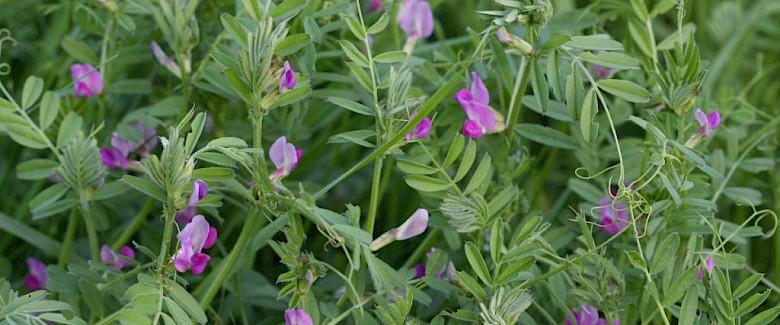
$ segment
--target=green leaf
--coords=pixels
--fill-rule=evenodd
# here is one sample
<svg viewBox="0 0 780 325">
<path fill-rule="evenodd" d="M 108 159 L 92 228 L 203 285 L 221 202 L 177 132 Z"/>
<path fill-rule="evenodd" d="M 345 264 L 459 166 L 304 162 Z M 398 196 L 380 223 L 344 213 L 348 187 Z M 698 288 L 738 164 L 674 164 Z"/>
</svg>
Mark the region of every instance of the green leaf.
<svg viewBox="0 0 780 325">
<path fill-rule="evenodd" d="M 166 202 L 166 195 L 165 191 L 156 184 L 144 178 L 128 175 L 126 175 L 121 178 L 121 182 L 124 182 L 135 189 L 145 194 L 162 202 Z"/>
<path fill-rule="evenodd" d="M 410 175 L 405 178 L 406 183 L 411 187 L 419 191 L 424 192 L 438 192 L 446 190 L 451 186 L 447 181 L 427 176 L 417 175 Z"/>
<path fill-rule="evenodd" d="M 487 298 L 487 294 L 480 284 L 471 276 L 467 273 L 463 271 L 457 271 L 456 274 L 458 281 L 464 288 L 475 296 L 479 301 L 483 301 Z"/>
<path fill-rule="evenodd" d="M 551 146 L 563 149 L 577 149 L 578 147 L 575 139 L 569 135 L 565 134 L 558 130 L 536 124 L 526 123 L 521 123 L 517 125 L 516 131 L 519 135 L 532 141 Z"/>
<path fill-rule="evenodd" d="M 654 252 L 652 257 L 650 270 L 651 274 L 655 274 L 664 270 L 671 264 L 673 265 L 677 257 L 676 252 L 680 243 L 680 239 L 677 233 L 672 233 L 666 237 Z"/>
<path fill-rule="evenodd" d="M 733 201 L 737 203 L 741 203 L 753 206 L 761 205 L 762 201 L 762 193 L 755 189 L 747 187 L 727 187 L 723 190 L 723 194 L 725 195 Z"/>
<path fill-rule="evenodd" d="M 771 290 L 767 290 L 762 293 L 757 293 L 753 295 L 746 300 L 742 301 L 740 305 L 735 312 L 735 314 L 738 318 L 745 315 L 752 311 L 759 306 L 770 296 Z"/>
<path fill-rule="evenodd" d="M 205 313 L 201 307 L 195 299 L 182 287 L 177 283 L 173 282 L 172 284 L 168 286 L 170 295 L 190 316 L 192 318 L 198 323 L 205 324 L 208 320 Z"/>
<path fill-rule="evenodd" d="M 594 117 L 598 111 L 598 105 L 597 96 L 595 92 L 595 88 L 591 88 L 588 92 L 584 98 L 582 108 L 580 114 L 580 129 L 583 137 L 586 142 L 590 142 L 591 138 L 591 127 Z"/>
<path fill-rule="evenodd" d="M 286 92 L 279 97 L 270 107 L 271 108 L 279 107 L 289 105 L 296 102 L 301 100 L 309 96 L 312 91 L 310 85 L 306 84 L 304 85 L 298 86 L 291 90 Z"/>
<path fill-rule="evenodd" d="M 39 116 L 39 123 L 40 127 L 44 130 L 48 128 L 55 120 L 60 110 L 60 96 L 54 92 L 48 91 L 44 93 L 41 102 Z"/>
<path fill-rule="evenodd" d="M 351 61 L 355 63 L 359 66 L 367 69 L 370 65 L 368 58 L 353 44 L 347 41 L 341 40 L 339 43 L 342 49 L 347 56 Z"/>
<path fill-rule="evenodd" d="M 397 167 L 402 171 L 407 174 L 414 175 L 428 175 L 436 173 L 438 169 L 429 166 L 415 161 L 403 159 L 399 159 L 396 163 Z"/>
<path fill-rule="evenodd" d="M 0 229 L 17 238 L 26 242 L 51 257 L 58 257 L 61 249 L 61 244 L 57 241 L 19 221 L 0 212 Z"/>
<path fill-rule="evenodd" d="M 468 194 L 476 190 L 482 186 L 485 182 L 490 180 L 492 173 L 492 160 L 490 156 L 486 154 L 481 161 L 471 178 L 466 188 L 463 193 Z"/>
<path fill-rule="evenodd" d="M 361 229 L 349 225 L 339 224 L 334 224 L 333 227 L 336 231 L 346 236 L 363 243 L 367 245 L 371 243 L 372 237 L 366 232 Z"/>
<path fill-rule="evenodd" d="M 43 91 L 44 83 L 42 79 L 35 76 L 29 76 L 26 80 L 23 87 L 21 105 L 22 103 L 22 109 L 26 109 L 32 106 L 38 99 Z"/>
<path fill-rule="evenodd" d="M 374 110 L 364 105 L 354 101 L 347 99 L 339 97 L 330 97 L 326 100 L 341 107 L 351 111 L 363 115 L 372 116 L 376 115 L 375 114 Z"/>
<path fill-rule="evenodd" d="M 650 93 L 642 87 L 632 82 L 624 80 L 614 79 L 604 79 L 597 82 L 599 88 L 606 92 L 621 98 L 630 102 L 639 103 L 647 103 L 650 99 Z"/>
<path fill-rule="evenodd" d="M 278 22 L 283 21 L 296 15 L 306 6 L 307 2 L 306 0 L 285 0 L 274 8 L 270 13 L 274 20 Z"/>
<path fill-rule="evenodd" d="M 475 141 L 469 141 L 458 168 L 455 176 L 453 180 L 456 182 L 460 181 L 468 172 L 473 164 L 476 157 L 476 153 L 477 149 Z"/>
<path fill-rule="evenodd" d="M 368 148 L 372 148 L 376 145 L 365 140 L 366 139 L 375 136 L 375 131 L 371 130 L 355 130 L 341 133 L 334 135 L 328 138 L 328 143 L 352 143 Z"/>
<path fill-rule="evenodd" d="M 230 179 L 235 175 L 233 169 L 222 167 L 207 167 L 193 170 L 192 178 L 196 179 L 200 179 L 205 181 L 209 183 L 214 182 L 221 182 Z"/>
<path fill-rule="evenodd" d="M 736 300 L 740 298 L 749 292 L 758 284 L 761 279 L 763 275 L 759 274 L 753 274 L 742 282 L 733 292 L 733 296 Z"/>
<path fill-rule="evenodd" d="M 277 56 L 285 57 L 295 53 L 306 46 L 311 42 L 310 35 L 303 33 L 298 34 L 294 34 L 287 37 L 278 44 L 277 45 L 274 52 Z"/>
<path fill-rule="evenodd" d="M 374 61 L 380 63 L 394 63 L 401 62 L 405 60 L 407 56 L 406 52 L 399 50 L 397 51 L 391 51 L 380 54 L 374 57 Z"/>
<path fill-rule="evenodd" d="M 45 189 L 32 198 L 28 204 L 31 209 L 34 209 L 44 205 L 48 205 L 53 203 L 58 200 L 68 192 L 69 186 L 63 183 L 58 183 L 50 186 Z"/>
<path fill-rule="evenodd" d="M 80 40 L 78 40 L 69 35 L 62 39 L 60 44 L 66 53 L 78 61 L 91 64 L 98 64 L 99 60 L 92 50 L 91 50 L 87 44 Z"/>
<path fill-rule="evenodd" d="M 688 290 L 683 301 L 681 306 L 679 320 L 679 324 L 693 324 L 696 317 L 696 313 L 698 306 L 698 297 L 697 290 L 694 286 L 693 288 Z"/>
<path fill-rule="evenodd" d="M 353 75 L 361 86 L 367 91 L 372 92 L 373 88 L 370 77 L 369 76 L 362 67 L 355 63 L 349 62 L 347 64 L 349 68 Z"/>
<path fill-rule="evenodd" d="M 247 34 L 246 30 L 237 19 L 233 16 L 224 12 L 220 17 L 220 19 L 225 31 L 229 33 L 230 36 L 242 46 L 246 47 L 247 43 Z"/>
<path fill-rule="evenodd" d="M 482 281 L 484 283 L 487 285 L 492 285 L 492 280 L 486 263 L 475 244 L 469 242 L 464 246 L 467 259 L 472 269 Z"/>
<path fill-rule="evenodd" d="M 461 135 L 455 135 L 449 147 L 445 158 L 442 164 L 442 168 L 447 168 L 455 162 L 455 161 L 460 155 L 463 150 L 465 143 L 465 137 Z"/>
<path fill-rule="evenodd" d="M 385 12 L 373 25 L 368 28 L 367 33 L 370 34 L 375 34 L 379 33 L 385 29 L 388 24 L 390 20 L 389 15 Z"/>
<path fill-rule="evenodd" d="M 245 140 L 235 137 L 223 137 L 212 140 L 206 146 L 211 147 L 234 148 L 244 148 L 248 146 Z"/>
<path fill-rule="evenodd" d="M 534 264 L 536 260 L 534 256 L 526 256 L 508 264 L 508 265 L 504 267 L 502 266 L 496 281 L 500 285 L 507 284 L 515 278 L 524 270 L 530 267 Z"/>
<path fill-rule="evenodd" d="M 700 170 L 706 173 L 715 179 L 719 180 L 723 179 L 723 175 L 719 172 L 713 168 L 706 164 L 703 158 L 702 158 L 697 154 L 689 148 L 675 141 L 669 141 L 672 145 L 682 152 L 687 158 L 695 163 Z"/>
<path fill-rule="evenodd" d="M 620 69 L 639 69 L 639 61 L 623 53 L 617 52 L 606 52 L 593 55 L 591 52 L 585 52 L 579 56 L 581 60 L 593 63 L 605 67 Z"/>
<path fill-rule="evenodd" d="M 745 325 L 761 325 L 768 324 L 775 320 L 780 313 L 780 306 L 776 306 L 761 312 L 752 318 L 748 321 L 743 324 Z"/>
<path fill-rule="evenodd" d="M 639 252 L 635 250 L 628 250 L 630 251 L 625 251 L 625 252 L 628 257 L 631 264 L 636 268 L 640 270 L 646 269 L 645 268 L 645 263 L 641 256 Z"/>
<path fill-rule="evenodd" d="M 533 66 L 531 70 L 531 84 L 534 94 L 539 106 L 543 112 L 547 112 L 549 105 L 549 90 L 545 79 L 540 60 L 533 60 Z"/>
<path fill-rule="evenodd" d="M 366 38 L 364 30 L 362 25 L 358 20 L 351 16 L 345 16 L 343 19 L 347 26 L 356 38 L 362 41 Z"/>
<path fill-rule="evenodd" d="M 34 131 L 34 129 L 29 126 L 26 126 L 15 124 L 8 126 L 6 130 L 12 139 L 18 143 L 24 146 L 35 149 L 43 149 L 48 147 L 46 139 L 42 138 L 40 134 Z"/>
<path fill-rule="evenodd" d="M 621 43 L 611 39 L 607 34 L 599 34 L 598 35 L 580 36 L 573 36 L 566 46 L 587 50 L 612 51 L 623 51 L 623 46 Z"/>
<path fill-rule="evenodd" d="M 60 125 L 57 138 L 57 147 L 61 148 L 68 144 L 70 140 L 77 136 L 81 131 L 83 120 L 79 115 L 73 112 L 69 112 L 65 117 Z"/>
<path fill-rule="evenodd" d="M 45 179 L 53 174 L 59 165 L 59 163 L 55 161 L 46 159 L 33 159 L 21 163 L 16 167 L 17 175 L 20 179 L 29 180 Z"/>
<path fill-rule="evenodd" d="M 232 87 L 232 88 L 236 93 L 245 103 L 250 104 L 254 104 L 252 89 L 248 86 L 244 80 L 240 78 L 238 74 L 230 68 L 225 68 L 224 73 L 225 77 Z"/>
<path fill-rule="evenodd" d="M 570 189 L 588 202 L 594 204 L 606 196 L 606 194 L 598 188 L 583 180 L 576 178 L 570 178 L 567 184 Z"/>
</svg>

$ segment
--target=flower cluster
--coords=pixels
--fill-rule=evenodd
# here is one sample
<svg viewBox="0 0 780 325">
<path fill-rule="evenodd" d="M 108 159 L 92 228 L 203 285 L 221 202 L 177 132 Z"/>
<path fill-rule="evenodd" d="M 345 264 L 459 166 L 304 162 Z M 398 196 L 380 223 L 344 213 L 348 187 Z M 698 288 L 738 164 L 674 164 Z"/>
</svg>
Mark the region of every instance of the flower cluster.
<svg viewBox="0 0 780 325">
<path fill-rule="evenodd" d="M 204 270 L 211 258 L 210 256 L 202 252 L 202 250 L 211 248 L 215 245 L 217 238 L 217 229 L 210 226 L 203 215 L 197 215 L 176 235 L 180 245 L 178 252 L 173 256 L 173 264 L 177 271 L 184 273 L 190 269 L 193 275 L 200 275 Z"/>
</svg>

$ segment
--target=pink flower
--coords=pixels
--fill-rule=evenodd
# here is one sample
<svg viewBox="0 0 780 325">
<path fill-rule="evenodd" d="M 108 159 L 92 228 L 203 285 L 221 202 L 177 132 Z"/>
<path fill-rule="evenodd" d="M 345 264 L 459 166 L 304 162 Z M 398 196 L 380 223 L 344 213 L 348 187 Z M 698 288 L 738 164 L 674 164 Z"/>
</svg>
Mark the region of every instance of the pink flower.
<svg viewBox="0 0 780 325">
<path fill-rule="evenodd" d="M 189 223 L 195 215 L 196 211 L 196 207 L 199 202 L 204 199 L 208 192 L 208 184 L 201 180 L 195 180 L 193 183 L 193 187 L 192 191 L 188 200 L 187 207 L 181 211 L 177 213 L 175 218 L 177 222 L 182 223 Z"/>
<path fill-rule="evenodd" d="M 129 165 L 129 161 L 126 154 L 123 154 L 121 150 L 113 147 L 109 147 L 105 148 L 100 148 L 100 155 L 103 165 L 110 169 L 127 169 Z"/>
<path fill-rule="evenodd" d="M 429 4 L 426 0 L 406 0 L 403 4 L 398 16 L 399 25 L 406 34 L 409 39 L 427 38 L 433 33 L 433 17 L 431 8 Z"/>
<path fill-rule="evenodd" d="M 183 273 L 191 269 L 193 275 L 198 275 L 202 273 L 210 260 L 210 256 L 202 252 L 203 249 L 207 249 L 213 246 L 216 242 L 217 236 L 217 228 L 211 227 L 202 215 L 197 215 L 178 233 L 177 238 L 180 244 L 180 248 L 173 259 L 173 263 L 176 270 Z"/>
<path fill-rule="evenodd" d="M 383 0 L 369 0 L 368 10 L 371 11 L 375 11 L 381 9 L 383 4 L 382 1 Z"/>
<path fill-rule="evenodd" d="M 613 235 L 618 233 L 627 225 L 629 217 L 629 212 L 624 204 L 614 202 L 614 200 L 610 198 L 611 199 L 603 199 L 598 202 L 598 208 L 601 217 L 602 231 L 607 232 Z"/>
<path fill-rule="evenodd" d="M 705 114 L 701 109 L 697 109 L 694 114 L 696 119 L 700 126 L 698 132 L 701 136 L 708 137 L 712 136 L 715 129 L 719 128 L 721 122 L 719 112 L 714 111 L 709 114 Z"/>
<path fill-rule="evenodd" d="M 696 278 L 698 280 L 702 280 L 704 277 L 704 271 L 706 271 L 708 275 L 709 274 L 713 272 L 715 267 L 715 262 L 712 256 L 707 254 L 707 259 L 706 257 L 705 261 L 703 269 L 701 268 L 697 271 Z"/>
<path fill-rule="evenodd" d="M 501 26 L 497 31 L 497 38 L 498 38 L 500 42 L 505 43 L 505 44 L 510 42 L 511 40 L 511 33 L 507 30 L 505 26 Z"/>
<path fill-rule="evenodd" d="M 597 64 L 593 64 L 592 69 L 595 75 L 600 79 L 604 79 L 609 77 L 615 70 L 614 68 L 606 67 L 602 67 L 601 65 Z"/>
<path fill-rule="evenodd" d="M 314 323 L 311 317 L 306 313 L 304 309 L 286 309 L 284 314 L 285 320 L 285 325 L 313 325 Z"/>
<path fill-rule="evenodd" d="M 271 174 L 270 178 L 277 181 L 289 175 L 292 171 L 296 169 L 302 157 L 303 153 L 303 149 L 296 149 L 294 145 L 290 143 L 288 143 L 286 137 L 282 136 L 277 139 L 271 146 L 269 150 L 269 154 L 270 158 L 276 167 L 277 169 Z"/>
<path fill-rule="evenodd" d="M 414 237 L 423 233 L 427 228 L 429 216 L 428 210 L 420 208 L 416 210 L 403 224 L 386 232 L 372 242 L 369 247 L 373 252 L 396 240 L 405 240 Z"/>
<path fill-rule="evenodd" d="M 418 279 L 423 278 L 426 274 L 425 270 L 426 270 L 425 264 L 423 263 L 419 263 L 415 265 L 415 279 Z"/>
<path fill-rule="evenodd" d="M 135 254 L 134 250 L 130 247 L 126 245 L 121 248 L 118 255 L 107 245 L 103 245 L 100 253 L 102 262 L 109 265 L 113 266 L 115 269 L 120 270 L 127 267 L 131 267 L 131 263 L 127 260 L 135 260 Z"/>
<path fill-rule="evenodd" d="M 279 93 L 283 93 L 286 91 L 291 90 L 295 87 L 296 83 L 296 78 L 295 73 L 291 67 L 289 61 L 285 61 L 283 65 L 283 69 L 282 74 L 279 81 L 279 85 L 278 89 Z"/>
<path fill-rule="evenodd" d="M 180 68 L 176 62 L 168 56 L 165 53 L 158 44 L 153 40 L 150 45 L 152 50 L 153 54 L 159 63 L 172 73 L 178 77 L 181 77 L 181 72 Z"/>
<path fill-rule="evenodd" d="M 489 106 L 490 97 L 487 89 L 479 76 L 475 71 L 471 73 L 472 80 L 470 89 L 462 89 L 456 94 L 455 98 L 464 110 L 468 118 L 467 122 L 465 123 L 463 132 L 465 136 L 469 137 L 478 138 L 485 134 L 495 133 L 503 131 L 505 128 L 503 116 Z"/>
<path fill-rule="evenodd" d="M 594 307 L 584 304 L 583 303 L 581 312 L 575 309 L 571 310 L 574 317 L 574 321 L 570 320 L 567 315 L 565 318 L 565 325 L 607 325 L 607 320 L 598 316 L 598 310 Z M 620 325 L 619 320 L 614 320 L 612 325 Z"/>
<path fill-rule="evenodd" d="M 25 279 L 25 286 L 32 290 L 40 290 L 45 288 L 48 282 L 47 265 L 40 260 L 35 258 L 27 258 L 26 262 L 28 266 L 29 271 L 29 275 Z"/>
<path fill-rule="evenodd" d="M 99 95 L 103 91 L 104 83 L 101 75 L 91 64 L 73 64 L 70 69 L 74 83 L 75 96 L 80 97 L 91 97 Z"/>
<path fill-rule="evenodd" d="M 419 122 L 415 127 L 414 130 L 410 131 L 405 137 L 405 141 L 411 141 L 417 139 L 423 139 L 429 136 L 431 132 L 432 128 L 432 120 L 426 117 Z M 414 116 L 412 114 L 412 119 Z"/>
<path fill-rule="evenodd" d="M 132 152 L 136 152 L 142 157 L 147 157 L 152 149 L 158 144 L 158 137 L 155 129 L 150 127 L 142 122 L 138 121 L 133 121 L 128 123 L 135 128 L 141 135 L 141 139 L 135 142 L 125 139 L 118 133 L 114 132 L 112 136 L 111 147 L 101 148 L 100 153 L 102 162 L 108 169 L 127 169 L 129 165 L 130 161 L 128 157 Z"/>
</svg>

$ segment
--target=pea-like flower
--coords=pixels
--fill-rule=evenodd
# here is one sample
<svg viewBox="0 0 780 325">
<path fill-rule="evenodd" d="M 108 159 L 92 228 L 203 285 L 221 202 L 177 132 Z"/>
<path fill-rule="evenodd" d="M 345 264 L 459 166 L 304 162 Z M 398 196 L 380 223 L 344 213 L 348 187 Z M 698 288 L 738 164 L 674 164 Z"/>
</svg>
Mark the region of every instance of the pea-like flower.
<svg viewBox="0 0 780 325">
<path fill-rule="evenodd" d="M 30 257 L 26 260 L 28 267 L 29 271 L 29 275 L 25 279 L 25 286 L 31 290 L 40 290 L 45 288 L 49 280 L 46 268 L 47 268 L 47 265 L 39 259 Z"/>
<path fill-rule="evenodd" d="M 196 214 L 196 207 L 199 202 L 204 199 L 208 192 L 208 185 L 205 181 L 199 180 L 195 180 L 193 183 L 193 187 L 192 191 L 188 200 L 187 207 L 177 213 L 175 218 L 177 222 L 182 223 L 189 223 Z"/>
<path fill-rule="evenodd" d="M 73 64 L 70 69 L 72 77 L 74 81 L 74 89 L 76 97 L 93 97 L 98 95 L 103 91 L 104 83 L 101 74 L 91 64 Z"/>
<path fill-rule="evenodd" d="M 280 77 L 278 89 L 279 93 L 283 93 L 293 89 L 297 83 L 295 73 L 288 61 L 285 61 L 283 65 L 282 73 Z"/>
<path fill-rule="evenodd" d="M 613 68 L 609 67 L 605 67 L 598 64 L 593 64 L 592 69 L 593 73 L 600 79 L 605 79 L 609 77 L 616 70 Z"/>
<path fill-rule="evenodd" d="M 369 247 L 373 252 L 397 240 L 405 240 L 421 234 L 427 229 L 429 216 L 428 210 L 420 208 L 416 210 L 403 224 L 386 232 L 372 242 Z"/>
<path fill-rule="evenodd" d="M 702 280 L 704 277 L 704 272 L 706 271 L 707 275 L 713 272 L 715 267 L 715 262 L 712 256 L 713 255 L 707 255 L 706 260 L 705 258 L 704 266 L 697 271 L 696 278 L 698 280 Z"/>
<path fill-rule="evenodd" d="M 369 0 L 368 9 L 370 11 L 376 11 L 381 9 L 383 5 L 382 0 Z"/>
<path fill-rule="evenodd" d="M 277 168 L 269 177 L 273 180 L 278 181 L 289 175 L 292 171 L 296 169 L 303 154 L 303 149 L 296 149 L 294 145 L 290 143 L 288 143 L 286 137 L 282 136 L 277 139 L 271 146 L 269 150 L 269 155 L 271 160 Z"/>
<path fill-rule="evenodd" d="M 704 113 L 701 109 L 697 109 L 694 114 L 697 121 L 700 126 L 698 132 L 701 136 L 708 137 L 713 135 L 715 129 L 719 128 L 721 120 L 719 112 L 715 111 L 708 114 Z"/>
<path fill-rule="evenodd" d="M 470 74 L 472 78 L 470 88 L 466 88 L 462 89 L 456 94 L 455 98 L 461 106 L 466 114 L 468 119 L 464 124 L 463 133 L 466 137 L 478 138 L 486 134 L 501 132 L 505 129 L 504 118 L 501 114 L 489 106 L 490 97 L 487 89 L 480 77 L 475 71 Z"/>
<path fill-rule="evenodd" d="M 600 318 L 598 314 L 600 312 L 596 308 L 586 304 L 583 304 L 580 311 L 573 309 L 571 314 L 574 316 L 574 320 L 570 320 L 567 315 L 565 318 L 565 325 L 608 325 L 607 320 L 603 318 Z M 620 325 L 619 320 L 614 320 L 612 324 L 615 325 Z"/>
<path fill-rule="evenodd" d="M 118 270 L 121 270 L 127 267 L 131 267 L 132 265 L 128 260 L 135 260 L 135 254 L 134 250 L 130 247 L 126 245 L 119 250 L 119 254 L 115 253 L 108 245 L 103 245 L 101 249 L 100 255 L 102 262 L 113 267 Z"/>
<path fill-rule="evenodd" d="M 172 73 L 181 79 L 181 70 L 178 64 L 164 52 L 161 48 L 156 42 L 152 41 L 150 45 L 152 50 L 153 54 L 159 63 Z"/>
<path fill-rule="evenodd" d="M 147 157 L 152 149 L 158 144 L 158 139 L 156 130 L 140 121 L 133 121 L 128 123 L 137 130 L 141 135 L 141 139 L 135 142 L 125 139 L 118 133 L 113 133 L 110 147 L 101 148 L 100 153 L 101 159 L 104 165 L 110 169 L 127 169 L 132 161 L 128 158 L 131 153 L 136 152 L 142 157 Z"/>
<path fill-rule="evenodd" d="M 425 0 L 405 0 L 398 15 L 398 22 L 400 27 L 407 35 L 407 41 L 403 50 L 407 53 L 411 53 L 417 41 L 421 38 L 427 38 L 433 33 L 433 14 L 429 3 Z"/>
<path fill-rule="evenodd" d="M 173 258 L 173 263 L 176 270 L 183 273 L 190 269 L 193 275 L 198 275 L 202 273 L 210 260 L 210 256 L 202 252 L 202 250 L 210 248 L 216 243 L 217 237 L 217 228 L 211 227 L 202 215 L 197 215 L 178 233 L 177 238 L 181 247 Z"/>
<path fill-rule="evenodd" d="M 625 204 L 615 202 L 611 197 L 607 199 L 601 199 L 598 203 L 598 208 L 601 219 L 600 221 L 602 226 L 601 231 L 607 232 L 613 235 L 616 234 L 626 227 L 629 217 L 629 212 Z"/>
<path fill-rule="evenodd" d="M 432 120 L 426 117 L 417 124 L 413 130 L 406 134 L 405 139 L 407 141 L 411 141 L 417 139 L 422 139 L 426 138 L 430 135 L 432 128 Z M 412 119 L 414 116 L 412 114 Z"/>
<path fill-rule="evenodd" d="M 312 319 L 307 312 L 303 309 L 286 309 L 284 314 L 285 320 L 285 325 L 312 325 L 314 324 Z"/>
</svg>

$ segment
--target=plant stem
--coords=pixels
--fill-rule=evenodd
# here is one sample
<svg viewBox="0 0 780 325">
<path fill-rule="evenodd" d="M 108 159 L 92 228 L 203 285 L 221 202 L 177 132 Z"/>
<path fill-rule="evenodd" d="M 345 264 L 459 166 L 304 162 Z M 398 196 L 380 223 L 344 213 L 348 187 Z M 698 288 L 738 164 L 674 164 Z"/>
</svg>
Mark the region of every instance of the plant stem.
<svg viewBox="0 0 780 325">
<path fill-rule="evenodd" d="M 365 230 L 368 234 L 373 236 L 373 231 L 378 208 L 379 202 L 383 160 L 382 158 L 377 158 L 374 164 L 374 168 L 372 180 L 371 193 L 368 216 L 365 222 Z"/>
<path fill-rule="evenodd" d="M 63 240 L 63 244 L 61 250 L 58 261 L 58 266 L 64 267 L 67 264 L 70 254 L 76 231 L 79 221 L 78 209 L 74 207 L 71 211 Z"/>
<path fill-rule="evenodd" d="M 174 224 L 175 209 L 174 206 L 174 198 L 168 197 L 167 204 L 163 211 L 164 215 L 164 223 L 163 237 L 161 243 L 160 252 L 158 258 L 158 271 L 162 272 L 168 260 L 167 255 L 171 241 Z"/>
<path fill-rule="evenodd" d="M 146 220 L 146 217 L 156 205 L 156 202 L 150 198 L 145 203 L 142 208 L 133 218 L 131 222 L 125 229 L 114 243 L 112 246 L 112 249 L 117 250 L 127 243 Z"/>
<path fill-rule="evenodd" d="M 87 198 L 85 193 L 82 191 L 80 194 L 80 205 L 81 213 L 85 223 L 91 256 L 92 261 L 95 262 L 100 260 L 98 239 L 94 221 L 91 212 L 88 198 Z"/>
<path fill-rule="evenodd" d="M 431 246 L 433 246 L 434 240 L 436 240 L 441 231 L 440 229 L 434 229 L 428 233 L 426 237 L 421 244 L 417 246 L 414 252 L 408 258 L 403 265 L 404 268 L 411 268 L 415 262 L 419 261 L 425 253 L 427 253 Z"/>
<path fill-rule="evenodd" d="M 524 56 L 522 62 L 518 70 L 518 75 L 516 76 L 515 83 L 510 101 L 510 108 L 508 113 L 507 128 L 506 134 L 507 136 L 507 142 L 506 151 L 511 146 L 514 135 L 514 129 L 519 117 L 521 103 L 521 99 L 527 88 L 530 69 L 534 65 L 534 61 L 533 57 L 528 58 Z"/>
</svg>

